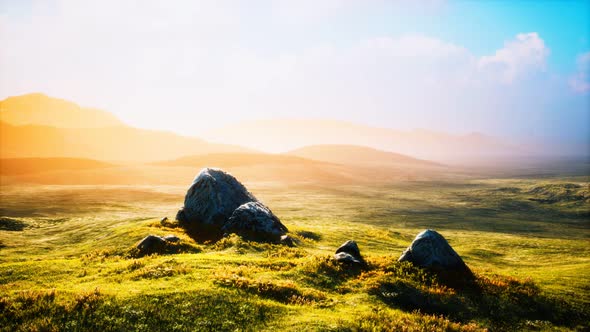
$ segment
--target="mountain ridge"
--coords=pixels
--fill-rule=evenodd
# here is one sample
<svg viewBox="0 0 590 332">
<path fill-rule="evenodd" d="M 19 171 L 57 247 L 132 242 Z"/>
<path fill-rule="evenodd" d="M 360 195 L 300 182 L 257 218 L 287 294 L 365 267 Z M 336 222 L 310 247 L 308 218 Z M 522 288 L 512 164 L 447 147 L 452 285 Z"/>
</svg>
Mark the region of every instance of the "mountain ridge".
<svg viewBox="0 0 590 332">
<path fill-rule="evenodd" d="M 138 161 L 145 162 L 176 158 L 188 154 L 203 154 L 213 152 L 246 152 L 252 150 L 232 145 L 210 143 L 202 139 L 182 136 L 169 132 L 135 128 L 126 126 L 95 128 L 60 128 L 49 126 L 32 125 L 14 126 L 0 121 L 0 158 L 59 157 L 84 158 L 108 161 Z"/>
<path fill-rule="evenodd" d="M 82 107 L 76 103 L 64 99 L 58 98 L 50 97 L 42 93 L 31 93 L 18 96 L 12 96 L 0 101 L 0 121 L 15 125 L 42 125 L 51 126 L 59 128 L 94 128 L 120 126 L 127 126 L 112 113 L 94 108 Z"/>
<path fill-rule="evenodd" d="M 318 145 L 312 145 L 289 151 L 283 154 L 321 161 L 361 166 L 398 166 L 421 167 L 442 167 L 442 164 L 426 160 L 415 158 L 408 155 L 380 150 L 370 147 L 354 145 L 334 144 L 320 144 Z"/>
<path fill-rule="evenodd" d="M 406 131 L 376 127 L 344 121 L 320 119 L 272 119 L 268 120 L 249 121 L 231 125 L 201 133 L 201 136 L 210 141 L 226 144 L 239 141 L 244 145 L 266 152 L 286 152 L 312 145 L 332 145 L 336 144 L 365 146 L 384 151 L 408 155 L 418 158 L 445 163 L 460 163 L 465 160 L 474 159 L 483 159 L 500 155 L 509 155 L 518 154 L 523 152 L 519 146 L 506 143 L 500 139 L 480 133 L 470 133 L 463 135 L 457 135 L 421 129 Z M 273 137 L 272 142 L 264 138 Z"/>
<path fill-rule="evenodd" d="M 190 154 L 203 154 L 215 152 L 248 152 L 253 150 L 241 146 L 206 142 L 201 138 L 182 136 L 172 132 L 132 127 L 124 123 L 111 113 L 91 108 L 85 108 L 64 99 L 54 98 L 41 93 L 33 93 L 19 96 L 10 97 L 0 101 L 0 158 L 31 158 L 35 157 L 46 158 L 82 158 L 106 161 L 124 162 L 133 161 L 145 162 L 171 159 Z"/>
</svg>

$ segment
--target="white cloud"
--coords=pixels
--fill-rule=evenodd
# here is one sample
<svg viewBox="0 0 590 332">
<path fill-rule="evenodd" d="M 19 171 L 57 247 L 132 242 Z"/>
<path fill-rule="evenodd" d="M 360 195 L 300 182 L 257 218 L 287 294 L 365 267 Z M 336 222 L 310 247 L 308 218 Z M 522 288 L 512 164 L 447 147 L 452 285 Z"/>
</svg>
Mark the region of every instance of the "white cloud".
<svg viewBox="0 0 590 332">
<path fill-rule="evenodd" d="M 545 59 L 549 54 L 549 50 L 543 41 L 535 31 L 530 33 L 521 33 L 517 35 L 515 40 L 512 40 L 505 43 L 504 48 L 497 50 L 494 55 L 486 56 L 481 57 L 478 64 L 481 70 L 498 76 L 504 83 L 510 83 L 519 77 L 525 75 L 529 72 L 545 68 Z"/>
<path fill-rule="evenodd" d="M 289 41 L 288 37 L 300 37 L 308 43 L 307 34 L 298 35 L 293 29 L 280 30 L 285 27 L 267 16 L 273 11 L 239 7 L 230 1 L 176 1 L 164 5 L 159 1 L 88 1 L 60 0 L 56 8 L 39 10 L 24 18 L 0 17 L 0 37 L 2 44 L 0 55 L 0 97 L 37 91 L 112 111 L 134 126 L 171 129 L 194 135 L 211 126 L 255 118 L 276 117 L 323 117 L 363 122 L 381 126 L 406 128 L 423 127 L 456 130 L 506 130 L 508 120 L 529 109 L 541 109 L 553 93 L 544 93 L 538 82 L 527 80 L 529 74 L 543 69 L 548 50 L 537 33 L 520 34 L 493 55 L 479 57 L 463 46 L 447 41 L 422 35 L 389 36 L 346 42 L 326 40 L 309 44 Z M 319 19 L 329 17 L 334 11 L 349 10 L 361 2 L 334 1 L 323 3 Z M 315 7 L 313 3 L 305 2 L 302 16 Z M 304 22 L 308 19 L 295 15 L 294 19 Z M 509 92 L 502 83 L 512 83 Z M 273 7 L 286 4 L 274 1 Z M 513 132 L 522 124 L 514 123 Z M 265 29 L 277 29 L 267 35 Z"/>
<path fill-rule="evenodd" d="M 581 93 L 585 93 L 590 92 L 590 52 L 579 55 L 577 59 L 577 63 L 578 71 L 570 78 L 569 83 L 571 88 L 576 92 Z"/>
</svg>

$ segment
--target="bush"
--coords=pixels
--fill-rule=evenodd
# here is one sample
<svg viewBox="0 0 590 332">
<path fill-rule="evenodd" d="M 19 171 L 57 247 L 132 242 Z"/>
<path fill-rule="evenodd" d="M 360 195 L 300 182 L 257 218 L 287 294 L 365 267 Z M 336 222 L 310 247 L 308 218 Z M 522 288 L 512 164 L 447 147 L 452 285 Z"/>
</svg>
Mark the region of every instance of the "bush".
<svg viewBox="0 0 590 332">
<path fill-rule="evenodd" d="M 317 291 L 308 291 L 301 290 L 293 283 L 285 283 L 279 284 L 268 281 L 259 281 L 250 279 L 246 277 L 235 274 L 222 274 L 216 276 L 215 283 L 223 287 L 239 289 L 251 294 L 255 294 L 263 298 L 271 299 L 282 303 L 304 305 L 315 304 L 323 302 L 327 299 L 324 293 Z"/>
</svg>

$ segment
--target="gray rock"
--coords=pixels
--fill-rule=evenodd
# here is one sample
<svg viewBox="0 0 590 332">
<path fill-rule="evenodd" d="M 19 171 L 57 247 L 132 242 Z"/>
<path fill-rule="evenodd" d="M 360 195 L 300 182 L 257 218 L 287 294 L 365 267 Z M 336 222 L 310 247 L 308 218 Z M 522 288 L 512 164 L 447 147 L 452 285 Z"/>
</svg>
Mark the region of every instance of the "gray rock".
<svg viewBox="0 0 590 332">
<path fill-rule="evenodd" d="M 167 221 L 168 221 L 168 217 L 163 217 L 160 222 L 163 223 Z"/>
<path fill-rule="evenodd" d="M 171 234 L 172 235 L 167 235 L 163 237 L 164 240 L 168 242 L 174 242 L 172 243 L 179 242 L 181 240 L 178 236 Z"/>
<path fill-rule="evenodd" d="M 225 233 L 235 233 L 247 239 L 256 241 L 279 242 L 282 236 L 286 234 L 288 230 L 272 212 L 272 211 L 259 202 L 248 202 L 238 207 L 232 214 L 227 223 L 222 229 Z"/>
<path fill-rule="evenodd" d="M 136 247 L 139 250 L 140 254 L 148 254 L 157 252 L 161 250 L 165 247 L 166 243 L 165 239 L 159 236 L 153 235 L 148 235 L 139 242 Z"/>
<path fill-rule="evenodd" d="M 214 235 L 221 236 L 221 229 L 227 222 L 237 208 L 246 203 L 258 201 L 240 182 L 231 175 L 219 169 L 204 168 L 194 180 L 186 194 L 184 202 L 184 207 L 178 211 L 176 219 L 183 223 L 192 233 L 213 233 Z"/>
<path fill-rule="evenodd" d="M 345 252 L 339 252 L 334 255 L 334 258 L 337 262 L 351 264 L 362 264 L 363 262 L 359 260 L 350 254 Z"/>
<path fill-rule="evenodd" d="M 351 263 L 365 265 L 365 262 L 363 258 L 360 253 L 360 250 L 356 242 L 352 240 L 348 240 L 339 247 L 336 251 L 334 258 L 337 261 L 343 263 Z"/>
<path fill-rule="evenodd" d="M 439 268 L 445 270 L 466 270 L 467 267 L 461 258 L 449 244 L 444 237 L 437 232 L 429 229 L 418 234 L 409 247 L 403 252 L 398 261 L 408 261 L 418 266 Z"/>
</svg>

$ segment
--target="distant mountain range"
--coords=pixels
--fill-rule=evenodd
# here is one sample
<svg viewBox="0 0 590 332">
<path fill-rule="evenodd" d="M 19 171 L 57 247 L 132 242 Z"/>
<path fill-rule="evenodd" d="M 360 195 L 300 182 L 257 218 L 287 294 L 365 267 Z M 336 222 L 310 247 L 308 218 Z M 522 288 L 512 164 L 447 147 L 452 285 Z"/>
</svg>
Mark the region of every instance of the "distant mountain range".
<svg viewBox="0 0 590 332">
<path fill-rule="evenodd" d="M 133 128 L 124 124 L 108 112 L 85 108 L 72 103 L 38 94 L 32 94 L 16 97 L 12 97 L 0 102 L 0 158 L 57 157 L 85 158 L 109 161 L 153 161 L 171 159 L 186 155 L 226 152 L 250 152 L 250 149 L 237 146 L 210 143 L 197 138 L 181 136 L 170 132 Z"/>
<path fill-rule="evenodd" d="M 521 160 L 512 156 L 527 154 L 527 150 L 504 142 L 496 138 L 476 133 L 465 135 L 453 135 L 422 130 L 400 131 L 329 120 L 269 120 L 244 123 L 205 133 L 207 140 L 183 136 L 170 132 L 135 128 L 127 125 L 108 112 L 81 107 L 74 103 L 40 94 L 31 94 L 0 100 L 0 173 L 2 182 L 113 184 L 186 184 L 203 167 L 220 167 L 230 171 L 245 181 L 274 181 L 327 183 L 382 182 L 410 179 L 442 178 L 475 174 L 475 168 L 460 168 L 455 166 L 479 161 L 478 170 L 498 168 L 498 159 Z M 261 150 L 281 153 L 264 153 Z"/>
<path fill-rule="evenodd" d="M 383 151 L 367 147 L 348 145 L 312 145 L 290 151 L 285 154 L 309 159 L 327 162 L 350 165 L 361 166 L 388 167 L 406 167 L 410 168 L 425 167 L 429 168 L 442 166 L 441 164 L 425 160 L 415 158 L 405 155 L 397 153 Z"/>
<path fill-rule="evenodd" d="M 371 147 L 375 149 L 409 155 L 424 159 L 457 164 L 470 160 L 491 158 L 526 153 L 522 148 L 507 143 L 497 138 L 477 133 L 473 133 L 466 135 L 455 135 L 424 130 L 402 131 L 384 128 L 379 128 L 346 122 L 329 120 L 297 119 L 279 119 L 246 122 L 209 131 L 202 134 L 205 139 L 215 142 L 228 144 L 237 143 L 263 151 L 282 152 L 289 151 L 312 145 L 351 145 Z"/>
<path fill-rule="evenodd" d="M 84 108 L 74 103 L 62 99 L 52 98 L 40 93 L 33 93 L 20 96 L 10 97 L 0 102 L 0 121 L 17 126 L 24 125 L 30 125 L 49 126 L 61 128 L 95 128 L 119 126 L 126 126 L 117 117 L 108 112 L 92 108 Z"/>
</svg>

